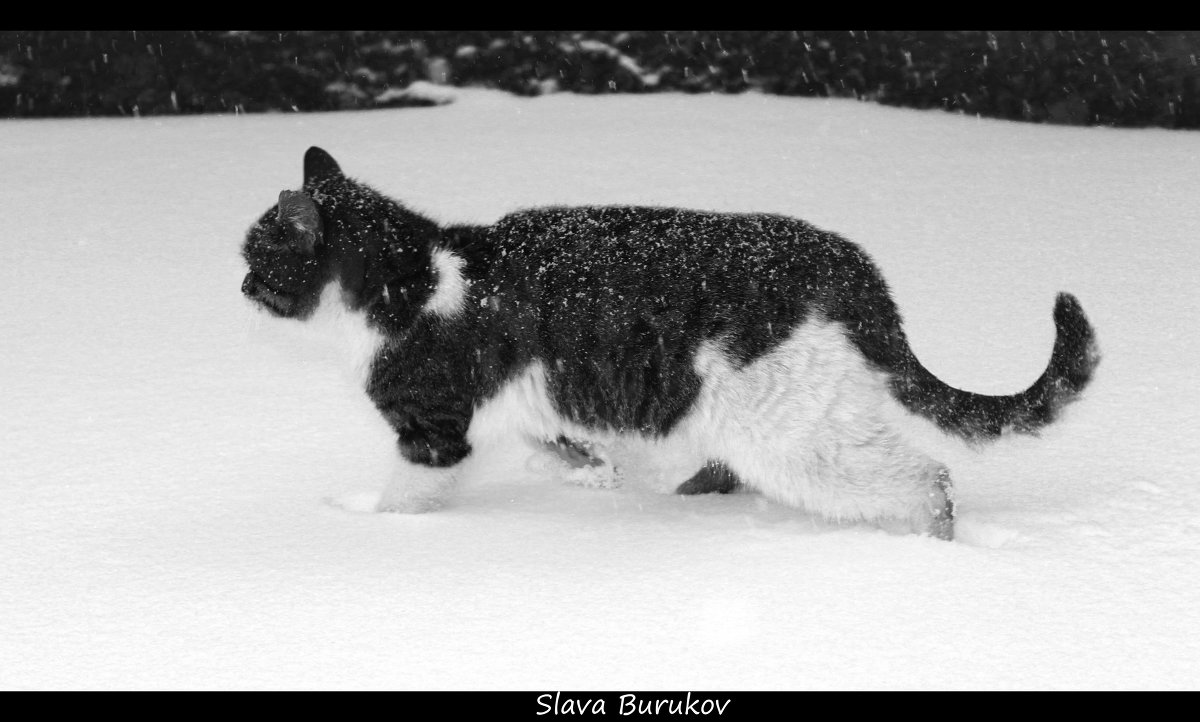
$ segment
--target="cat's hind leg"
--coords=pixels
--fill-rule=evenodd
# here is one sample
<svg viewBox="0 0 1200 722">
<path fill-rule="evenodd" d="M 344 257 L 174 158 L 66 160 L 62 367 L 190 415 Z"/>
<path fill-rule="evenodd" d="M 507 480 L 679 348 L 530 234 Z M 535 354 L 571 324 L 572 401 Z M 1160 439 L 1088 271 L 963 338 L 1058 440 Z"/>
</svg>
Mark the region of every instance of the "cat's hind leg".
<svg viewBox="0 0 1200 722">
<path fill-rule="evenodd" d="M 890 531 L 924 534 L 951 541 L 954 535 L 954 499 L 949 473 L 943 465 L 905 446 L 895 435 L 884 433 L 865 442 L 860 438 L 810 440 L 801 447 L 792 439 L 792 453 L 787 453 L 788 439 L 779 439 L 770 445 L 729 455 L 729 464 L 746 485 L 777 501 L 806 509 L 836 521 L 867 521 Z M 784 449 L 783 453 L 769 453 L 769 448 Z"/>
<path fill-rule="evenodd" d="M 861 354 L 847 342 L 839 325 L 815 323 L 801 327 L 775 350 L 750 363 L 737 367 L 718 345 L 700 348 L 695 367 L 704 384 L 691 414 L 681 426 L 696 447 L 723 461 L 742 483 L 775 500 L 815 512 L 833 520 L 903 525 L 907 529 L 945 539 L 953 538 L 953 502 L 950 481 L 943 465 L 923 454 L 892 426 L 885 414 L 890 400 L 886 377 L 867 365 Z"/>
</svg>

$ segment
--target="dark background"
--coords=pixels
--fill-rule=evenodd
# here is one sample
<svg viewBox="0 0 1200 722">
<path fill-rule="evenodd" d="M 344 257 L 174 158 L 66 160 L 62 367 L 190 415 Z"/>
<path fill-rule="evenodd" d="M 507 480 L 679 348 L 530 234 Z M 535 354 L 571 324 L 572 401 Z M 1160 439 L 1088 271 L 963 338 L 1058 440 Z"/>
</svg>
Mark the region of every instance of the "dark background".
<svg viewBox="0 0 1200 722">
<path fill-rule="evenodd" d="M 180 114 L 215 112 L 308 111 L 430 104 L 420 93 L 409 96 L 394 92 L 419 79 L 441 84 L 495 87 L 527 96 L 562 91 L 586 93 L 683 91 L 737 93 L 751 89 L 786 95 L 854 97 L 888 104 L 1037 122 L 1123 126 L 1200 127 L 1200 33 L 1179 31 L 580 31 L 353 31 L 1 31 L 0 36 L 0 111 L 6 117 Z"/>
</svg>

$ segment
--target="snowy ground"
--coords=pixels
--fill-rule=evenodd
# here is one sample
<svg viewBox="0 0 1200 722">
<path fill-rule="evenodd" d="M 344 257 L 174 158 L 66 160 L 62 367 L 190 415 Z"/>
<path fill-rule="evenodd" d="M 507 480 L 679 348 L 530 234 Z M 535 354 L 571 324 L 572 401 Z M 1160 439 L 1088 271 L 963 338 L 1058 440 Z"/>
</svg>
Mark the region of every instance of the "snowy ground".
<svg viewBox="0 0 1200 722">
<path fill-rule="evenodd" d="M 334 114 L 0 122 L 0 211 L 5 259 L 0 276 L 0 688 L 432 688 L 437 689 L 1200 688 L 1200 386 L 1195 382 L 1200 302 L 1195 280 L 1200 213 L 1200 133 L 1044 127 L 838 101 L 758 96 L 553 96 L 530 100 L 489 92 L 465 92 L 449 107 Z M 687 498 L 657 493 L 637 478 L 618 490 L 571 487 L 529 451 L 507 448 L 481 456 L 452 508 L 418 517 L 350 513 L 324 503 L 328 497 L 369 499 L 389 471 L 393 441 L 365 397 L 345 380 L 337 354 L 254 312 L 241 297 L 239 245 L 247 227 L 284 189 L 299 186 L 301 154 L 313 143 L 332 151 L 348 172 L 445 221 L 487 221 L 517 207 L 555 203 L 639 203 L 795 214 L 858 241 L 875 257 L 894 290 L 918 357 L 946 382 L 983 393 L 1013 393 L 1035 380 L 1050 354 L 1054 292 L 1076 292 L 1096 328 L 1105 359 L 1087 397 L 1041 439 L 1008 439 L 978 454 L 947 443 L 940 453 L 959 483 L 960 540 L 952 543 L 829 524 L 749 494 Z"/>
</svg>

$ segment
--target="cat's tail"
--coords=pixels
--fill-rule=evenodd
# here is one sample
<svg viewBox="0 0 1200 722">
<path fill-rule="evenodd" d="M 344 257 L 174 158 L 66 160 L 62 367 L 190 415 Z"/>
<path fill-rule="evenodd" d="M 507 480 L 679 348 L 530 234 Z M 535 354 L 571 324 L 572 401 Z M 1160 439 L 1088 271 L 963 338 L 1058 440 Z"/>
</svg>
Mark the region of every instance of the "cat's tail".
<svg viewBox="0 0 1200 722">
<path fill-rule="evenodd" d="M 997 437 L 1005 430 L 1030 434 L 1053 421 L 1064 406 L 1077 398 L 1090 381 L 1100 358 L 1093 331 L 1077 299 L 1068 293 L 1059 293 L 1053 312 L 1056 329 L 1056 337 L 1049 364 L 1035 383 L 1023 392 L 1006 396 L 993 396 L 967 392 L 947 385 L 922 366 L 905 343 L 902 358 L 892 369 L 892 394 L 906 409 L 930 420 L 944 431 L 974 442 L 986 441 Z"/>
</svg>

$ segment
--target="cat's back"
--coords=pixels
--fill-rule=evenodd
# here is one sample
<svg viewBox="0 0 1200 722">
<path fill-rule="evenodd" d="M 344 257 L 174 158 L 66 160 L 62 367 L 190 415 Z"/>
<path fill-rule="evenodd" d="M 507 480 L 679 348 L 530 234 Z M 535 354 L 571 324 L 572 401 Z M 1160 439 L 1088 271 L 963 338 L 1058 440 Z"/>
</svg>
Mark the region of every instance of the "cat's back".
<svg viewBox="0 0 1200 722">
<path fill-rule="evenodd" d="M 873 265 L 856 245 L 798 218 L 766 213 L 730 213 L 644 206 L 588 206 L 580 207 L 547 207 L 516 212 L 501 219 L 490 229 L 500 264 L 525 273 L 542 283 L 558 279 L 586 287 L 588 279 L 604 283 L 607 287 L 638 292 L 666 291 L 671 282 L 710 284 L 725 281 L 743 285 L 752 280 L 758 289 L 786 281 L 811 286 L 856 266 L 873 270 Z"/>
<path fill-rule="evenodd" d="M 523 286 L 536 297 L 566 307 L 582 304 L 609 307 L 625 304 L 633 308 L 649 304 L 672 307 L 682 311 L 700 311 L 695 306 L 718 306 L 725 312 L 820 302 L 838 303 L 839 298 L 860 288 L 882 283 L 873 263 L 857 245 L 798 218 L 766 213 L 731 213 L 645 206 L 552 207 L 518 211 L 499 220 L 491 229 L 494 271 L 503 285 Z"/>
<path fill-rule="evenodd" d="M 798 251 L 820 252 L 820 243 L 837 238 L 797 218 L 765 213 L 731 213 L 651 206 L 590 206 L 568 207 L 553 206 L 519 211 L 505 216 L 493 226 L 493 236 L 502 247 L 521 256 L 552 258 L 562 262 L 627 264 L 638 261 L 650 263 L 675 258 L 707 259 L 714 254 L 723 254 L 729 261 L 768 262 L 792 256 Z"/>
<path fill-rule="evenodd" d="M 864 294 L 873 308 L 888 303 L 884 283 L 867 256 L 851 242 L 796 218 L 766 213 L 729 213 L 643 206 L 541 207 L 509 214 L 488 229 L 492 258 L 484 293 L 493 294 L 500 306 L 515 312 L 520 328 L 536 329 L 537 345 L 557 353 L 621 353 L 652 346 L 687 357 L 706 339 L 727 338 L 743 360 L 751 360 L 776 345 L 815 309 L 832 320 L 850 320 L 846 311 L 863 306 Z"/>
</svg>

